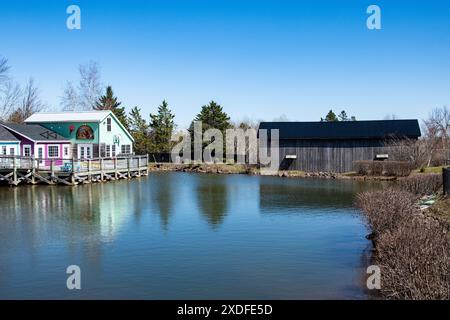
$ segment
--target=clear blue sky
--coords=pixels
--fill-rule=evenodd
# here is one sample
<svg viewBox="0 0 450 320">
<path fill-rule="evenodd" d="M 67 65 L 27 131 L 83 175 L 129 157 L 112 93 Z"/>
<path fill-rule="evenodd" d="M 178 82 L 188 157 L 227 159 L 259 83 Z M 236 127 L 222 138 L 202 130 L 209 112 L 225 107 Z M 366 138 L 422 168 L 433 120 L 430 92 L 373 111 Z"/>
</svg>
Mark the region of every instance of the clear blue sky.
<svg viewBox="0 0 450 320">
<path fill-rule="evenodd" d="M 176 123 L 186 127 L 202 105 L 213 99 L 220 103 L 233 119 L 249 118 L 270 120 L 283 114 L 290 120 L 319 120 L 331 107 L 337 111 L 344 109 L 359 119 L 379 119 L 392 112 L 401 118 L 424 118 L 432 108 L 450 104 L 450 1 L 381 1 L 377 0 L 329 1 L 201 0 L 115 1 L 22 0 L 0 2 L 0 54 L 8 58 L 15 78 L 22 83 L 31 75 L 40 85 L 43 99 L 57 109 L 65 81 L 78 79 L 77 65 L 93 60 L 100 63 L 103 83 L 112 85 L 118 97 L 128 107 L 139 105 L 146 114 L 153 112 L 161 101 L 166 98 L 176 115 Z M 82 30 L 69 31 L 66 27 L 66 7 L 71 4 L 80 5 L 82 15 Z M 371 4 L 378 4 L 382 11 L 382 30 L 372 31 L 366 28 L 366 8 Z"/>
</svg>

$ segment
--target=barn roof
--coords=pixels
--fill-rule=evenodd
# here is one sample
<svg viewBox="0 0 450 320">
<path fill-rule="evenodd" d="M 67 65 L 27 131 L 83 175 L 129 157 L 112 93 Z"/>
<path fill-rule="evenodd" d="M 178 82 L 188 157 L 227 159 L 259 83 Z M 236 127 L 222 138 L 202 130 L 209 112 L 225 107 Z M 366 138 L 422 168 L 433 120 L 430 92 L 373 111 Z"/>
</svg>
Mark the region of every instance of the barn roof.
<svg viewBox="0 0 450 320">
<path fill-rule="evenodd" d="M 279 138 L 282 139 L 379 139 L 388 138 L 393 136 L 400 137 L 417 138 L 421 136 L 418 120 L 372 120 L 370 121 L 347 121 L 325 122 L 261 122 L 258 129 L 279 129 Z"/>
<path fill-rule="evenodd" d="M 60 135 L 42 126 L 35 124 L 21 124 L 5 123 L 1 125 L 13 133 L 17 134 L 28 139 L 33 141 L 58 142 L 68 141 L 69 140 Z"/>
</svg>

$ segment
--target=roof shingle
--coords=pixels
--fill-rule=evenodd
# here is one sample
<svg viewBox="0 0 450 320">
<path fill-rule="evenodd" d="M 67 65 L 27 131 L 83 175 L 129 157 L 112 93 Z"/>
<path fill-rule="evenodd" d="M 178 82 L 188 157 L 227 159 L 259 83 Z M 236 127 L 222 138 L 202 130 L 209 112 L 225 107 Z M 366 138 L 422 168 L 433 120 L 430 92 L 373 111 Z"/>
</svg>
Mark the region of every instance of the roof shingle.
<svg viewBox="0 0 450 320">
<path fill-rule="evenodd" d="M 60 135 L 42 126 L 35 124 L 18 124 L 6 123 L 2 124 L 5 128 L 22 135 L 31 140 L 38 141 L 67 141 L 69 140 Z"/>
</svg>

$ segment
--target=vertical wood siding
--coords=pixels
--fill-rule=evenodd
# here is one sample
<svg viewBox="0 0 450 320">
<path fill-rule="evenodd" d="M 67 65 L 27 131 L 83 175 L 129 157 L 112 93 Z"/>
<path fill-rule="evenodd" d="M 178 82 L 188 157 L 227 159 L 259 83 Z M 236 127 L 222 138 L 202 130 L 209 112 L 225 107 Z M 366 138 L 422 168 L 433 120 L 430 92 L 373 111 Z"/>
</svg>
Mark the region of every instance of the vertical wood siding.
<svg viewBox="0 0 450 320">
<path fill-rule="evenodd" d="M 280 169 L 289 170 L 300 170 L 310 172 L 317 172 L 321 171 L 334 172 L 345 172 L 352 171 L 353 167 L 353 162 L 359 160 L 373 160 L 377 154 L 389 154 L 389 148 L 384 146 L 384 140 L 369 140 L 359 139 L 357 140 L 280 140 Z M 298 159 L 289 160 L 285 159 L 285 155 L 296 155 Z"/>
</svg>

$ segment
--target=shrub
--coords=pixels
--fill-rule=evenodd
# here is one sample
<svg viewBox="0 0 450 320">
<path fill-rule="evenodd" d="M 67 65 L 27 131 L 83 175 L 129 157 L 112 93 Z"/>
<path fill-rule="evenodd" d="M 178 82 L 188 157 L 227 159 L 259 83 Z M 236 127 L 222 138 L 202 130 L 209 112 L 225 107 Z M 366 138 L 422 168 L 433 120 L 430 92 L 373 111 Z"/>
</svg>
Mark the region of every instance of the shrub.
<svg viewBox="0 0 450 320">
<path fill-rule="evenodd" d="M 400 224 L 405 223 L 412 218 L 413 214 L 418 212 L 416 197 L 409 193 L 398 188 L 389 188 L 381 190 L 365 192 L 357 195 L 357 206 L 363 210 L 365 214 L 366 222 L 373 232 L 375 236 L 377 236 L 387 231 L 395 229 Z"/>
<path fill-rule="evenodd" d="M 378 240 L 374 260 L 381 270 L 381 292 L 386 298 L 395 299 L 450 299 L 450 238 L 441 224 L 434 220 L 428 221 L 423 217 L 416 217 L 407 223 L 401 224 L 395 229 L 382 234 Z"/>
<path fill-rule="evenodd" d="M 381 288 L 380 292 L 385 298 L 394 299 L 450 299 L 450 235 L 448 231 L 448 226 L 431 217 L 424 215 L 417 207 L 417 196 L 401 187 L 392 187 L 387 189 L 362 193 L 357 196 L 357 205 L 363 209 L 367 223 L 373 232 L 374 253 L 373 262 L 381 268 Z M 404 179 L 406 186 L 416 185 L 411 182 L 422 181 L 414 177 Z M 435 177 L 428 176 L 425 181 L 434 181 Z M 421 187 L 412 189 L 422 190 L 423 182 L 418 182 Z"/>
<path fill-rule="evenodd" d="M 443 181 L 442 174 L 434 173 L 428 174 L 417 174 L 410 177 L 400 179 L 398 182 L 399 187 L 404 190 L 416 195 L 419 196 L 429 195 L 438 193 L 442 188 Z"/>
<path fill-rule="evenodd" d="M 355 171 L 360 175 L 370 175 L 379 176 L 383 175 L 400 177 L 407 176 L 412 172 L 412 166 L 409 162 L 397 161 L 355 161 L 353 164 L 354 171 Z"/>
<path fill-rule="evenodd" d="M 400 177 L 409 176 L 411 173 L 413 168 L 412 167 L 411 163 L 407 162 L 397 161 L 385 161 L 383 162 L 384 166 L 384 174 L 388 176 L 393 176 Z"/>
</svg>

